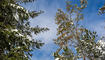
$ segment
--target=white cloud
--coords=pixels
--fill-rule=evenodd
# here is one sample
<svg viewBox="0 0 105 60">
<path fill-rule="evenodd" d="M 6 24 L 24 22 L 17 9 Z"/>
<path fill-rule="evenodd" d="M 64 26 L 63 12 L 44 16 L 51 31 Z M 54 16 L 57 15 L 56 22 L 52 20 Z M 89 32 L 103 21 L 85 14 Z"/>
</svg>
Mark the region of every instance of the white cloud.
<svg viewBox="0 0 105 60">
<path fill-rule="evenodd" d="M 39 9 L 44 10 L 44 13 L 35 18 L 36 18 L 31 20 L 31 24 L 33 26 L 39 25 L 40 27 L 46 27 L 49 28 L 51 30 L 47 31 L 48 32 L 40 33 L 40 34 L 38 34 L 35 38 L 40 39 L 47 44 L 49 43 L 52 43 L 52 41 L 54 38 L 56 38 L 56 33 L 57 31 L 56 31 L 57 25 L 55 24 L 55 20 L 54 20 L 55 19 L 55 16 L 58 8 L 60 8 L 60 4 L 59 3 L 58 0 L 54 0 L 52 2 L 50 2 L 50 4 L 48 3 L 48 1 L 50 1 L 50 0 L 40 0 L 40 1 L 38 1 L 37 3 L 41 3 L 39 4 Z M 46 2 L 47 1 L 47 2 Z M 49 4 L 49 5 L 48 4 Z"/>
<path fill-rule="evenodd" d="M 42 40 L 45 44 L 40 50 L 34 52 L 37 52 L 33 55 L 36 55 L 32 57 L 32 60 L 54 60 L 53 56 L 52 55 L 53 52 L 57 49 L 55 45 L 53 43 L 53 39 L 57 37 L 56 36 L 57 30 L 56 31 L 57 25 L 55 23 L 55 19 L 54 21 L 57 10 L 57 8 L 61 8 L 59 6 L 59 2 L 56 2 L 59 0 L 53 0 L 50 5 L 49 3 L 47 2 L 51 0 L 40 0 L 39 3 L 40 3 L 39 7 L 41 7 L 38 9 L 44 10 L 44 13 L 40 15 L 34 19 L 31 20 L 31 25 L 34 26 L 39 25 L 39 27 L 48 27 L 50 30 L 39 34 L 35 36 L 35 40 L 36 39 Z M 40 55 L 40 57 L 37 56 Z M 41 56 L 40 54 L 41 52 Z"/>
</svg>

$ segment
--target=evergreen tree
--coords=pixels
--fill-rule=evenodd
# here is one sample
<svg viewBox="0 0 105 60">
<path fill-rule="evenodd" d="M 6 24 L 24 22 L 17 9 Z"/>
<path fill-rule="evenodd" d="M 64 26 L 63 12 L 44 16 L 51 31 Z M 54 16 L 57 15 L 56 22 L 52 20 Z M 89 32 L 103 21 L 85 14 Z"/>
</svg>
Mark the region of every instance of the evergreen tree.
<svg viewBox="0 0 105 60">
<path fill-rule="evenodd" d="M 32 38 L 32 34 L 34 33 L 35 35 L 42 31 L 42 32 L 48 30 L 48 28 L 41 28 L 37 26 L 35 27 L 31 27 L 30 24 L 29 18 L 33 18 L 37 16 L 43 12 L 39 11 L 41 12 L 31 11 L 29 11 L 25 9 L 25 8 L 20 5 L 22 3 L 27 3 L 35 1 L 33 0 L 0 0 L 0 60 L 26 60 L 30 59 L 31 55 L 32 57 L 31 51 L 32 53 L 33 49 L 40 48 L 41 45 L 42 47 L 43 43 Z"/>
</svg>

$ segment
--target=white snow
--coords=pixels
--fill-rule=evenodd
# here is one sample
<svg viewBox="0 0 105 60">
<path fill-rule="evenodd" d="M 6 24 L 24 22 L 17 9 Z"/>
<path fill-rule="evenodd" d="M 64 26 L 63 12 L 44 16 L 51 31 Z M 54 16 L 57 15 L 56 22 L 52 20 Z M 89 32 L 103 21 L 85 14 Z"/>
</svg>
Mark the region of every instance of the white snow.
<svg viewBox="0 0 105 60">
<path fill-rule="evenodd" d="M 59 60 L 59 58 L 54 59 L 57 60 Z"/>
</svg>

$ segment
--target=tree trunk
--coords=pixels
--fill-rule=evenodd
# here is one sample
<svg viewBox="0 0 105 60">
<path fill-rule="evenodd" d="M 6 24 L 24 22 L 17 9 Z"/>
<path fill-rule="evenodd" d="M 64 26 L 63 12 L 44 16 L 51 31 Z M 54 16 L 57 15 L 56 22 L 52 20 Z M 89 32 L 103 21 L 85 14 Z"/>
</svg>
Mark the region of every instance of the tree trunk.
<svg viewBox="0 0 105 60">
<path fill-rule="evenodd" d="M 83 60 L 86 60 L 85 57 L 86 56 L 83 56 Z"/>
</svg>

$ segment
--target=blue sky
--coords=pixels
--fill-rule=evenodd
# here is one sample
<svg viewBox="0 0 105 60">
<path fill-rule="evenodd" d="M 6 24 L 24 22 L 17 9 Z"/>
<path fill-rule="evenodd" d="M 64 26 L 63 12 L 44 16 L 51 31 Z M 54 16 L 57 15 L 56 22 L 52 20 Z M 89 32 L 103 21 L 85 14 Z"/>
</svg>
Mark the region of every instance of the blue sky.
<svg viewBox="0 0 105 60">
<path fill-rule="evenodd" d="M 55 24 L 55 20 L 54 20 L 56 15 L 57 9 L 60 8 L 64 11 L 65 11 L 65 0 L 38 0 L 35 2 L 26 4 L 26 5 L 23 4 L 24 7 L 29 10 L 38 10 L 36 11 L 43 10 L 44 12 L 44 13 L 37 17 L 33 19 L 29 19 L 31 20 L 31 25 L 34 26 L 39 25 L 41 27 L 48 27 L 50 30 L 46 32 L 38 34 L 38 35 L 34 37 L 35 39 L 42 40 L 42 42 L 46 43 L 45 44 L 41 49 L 37 50 L 34 51 L 33 54 L 32 60 L 54 60 L 53 56 L 52 55 L 53 52 L 56 51 L 57 47 L 53 42 L 53 38 L 54 39 L 56 38 L 56 34 L 57 30 L 56 32 L 57 25 Z M 105 35 L 104 27 L 105 25 L 104 18 L 105 20 L 105 15 L 98 15 L 98 9 L 104 5 L 105 1 L 105 0 L 88 0 L 88 4 L 87 8 L 83 10 L 84 16 L 85 16 L 83 21 L 80 23 L 83 25 L 87 28 L 91 30 L 92 30 L 96 31 L 99 36 Z M 73 0 L 75 2 L 77 1 L 75 0 L 75 1 Z"/>
</svg>

